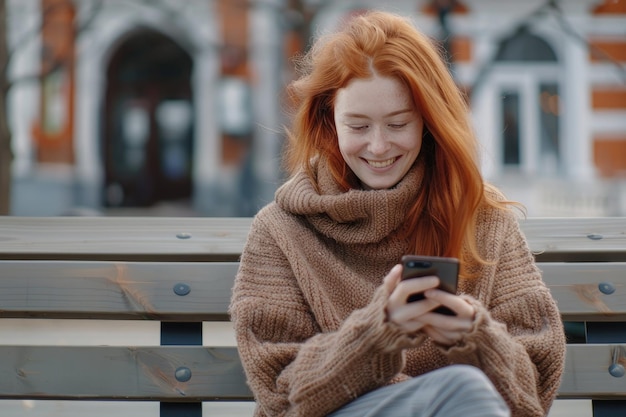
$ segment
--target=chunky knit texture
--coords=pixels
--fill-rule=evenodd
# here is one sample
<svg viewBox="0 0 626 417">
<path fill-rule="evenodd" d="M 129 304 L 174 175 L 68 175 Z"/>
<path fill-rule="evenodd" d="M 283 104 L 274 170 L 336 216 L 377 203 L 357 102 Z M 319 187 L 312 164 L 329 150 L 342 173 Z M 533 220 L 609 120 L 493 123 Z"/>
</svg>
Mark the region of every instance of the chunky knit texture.
<svg viewBox="0 0 626 417">
<path fill-rule="evenodd" d="M 233 292 L 230 311 L 236 329 L 238 346 L 249 384 L 257 402 L 255 416 L 324 416 L 368 391 L 454 363 L 473 365 L 483 370 L 506 400 L 515 417 L 545 416 L 552 403 L 559 385 L 564 363 L 565 338 L 557 306 L 543 282 L 515 216 L 506 211 L 486 207 L 479 213 L 477 235 L 479 249 L 489 265 L 472 267 L 477 277 L 460 282 L 459 293 L 475 306 L 477 312 L 473 328 L 458 345 L 447 347 L 437 345 L 421 334 L 406 334 L 395 325 L 386 321 L 385 304 L 389 294 L 381 284 L 383 278 L 407 251 L 408 242 L 400 238 L 398 230 L 411 203 L 422 187 L 423 168 L 417 164 L 394 189 L 340 192 L 323 165 L 318 167 L 317 187 L 304 175 L 295 176 L 277 191 L 275 201 L 261 210 L 255 218 L 243 253 Z"/>
</svg>

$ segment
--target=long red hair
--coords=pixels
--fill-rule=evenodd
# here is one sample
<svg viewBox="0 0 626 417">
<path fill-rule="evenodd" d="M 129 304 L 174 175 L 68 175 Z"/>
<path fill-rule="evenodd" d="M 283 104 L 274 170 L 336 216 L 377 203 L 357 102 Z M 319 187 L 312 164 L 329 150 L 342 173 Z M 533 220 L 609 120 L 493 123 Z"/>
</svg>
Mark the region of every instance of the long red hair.
<svg viewBox="0 0 626 417">
<path fill-rule="evenodd" d="M 478 144 L 471 125 L 468 106 L 434 43 L 405 18 L 384 12 L 373 11 L 353 18 L 338 32 L 319 39 L 299 62 L 302 76 L 291 84 L 287 90 L 294 107 L 292 126 L 287 132 L 289 140 L 285 152 L 285 161 L 289 174 L 304 170 L 311 178 L 315 178 L 311 162 L 316 158 L 325 158 L 337 183 L 346 190 L 359 187 L 359 183 L 343 159 L 339 150 L 334 120 L 334 102 L 338 89 L 345 87 L 353 78 L 369 78 L 375 73 L 381 76 L 395 77 L 403 82 L 411 92 L 415 104 L 424 121 L 424 138 L 419 157 L 426 166 L 423 190 L 407 214 L 406 233 L 411 243 L 411 252 L 420 254 L 456 257 L 466 261 L 482 261 L 475 246 L 475 223 L 477 209 L 485 204 L 504 208 L 505 204 L 488 192 L 478 167 Z"/>
</svg>

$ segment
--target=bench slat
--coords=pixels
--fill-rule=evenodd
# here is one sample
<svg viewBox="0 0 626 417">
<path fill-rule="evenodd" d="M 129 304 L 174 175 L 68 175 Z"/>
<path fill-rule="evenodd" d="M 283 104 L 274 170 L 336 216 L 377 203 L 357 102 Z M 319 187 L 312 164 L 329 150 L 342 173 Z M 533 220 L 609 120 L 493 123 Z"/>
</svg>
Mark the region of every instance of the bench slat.
<svg viewBox="0 0 626 417">
<path fill-rule="evenodd" d="M 243 371 L 235 348 L 212 348 L 196 346 L 125 347 L 75 346 L 0 346 L 0 398 L 64 399 L 68 398 L 93 399 L 121 399 L 147 400 L 157 398 L 181 401 L 243 400 L 252 400 L 251 393 L 246 387 Z M 610 375 L 608 369 L 615 346 L 588 344 L 568 345 L 566 364 L 558 398 L 577 398 L 598 399 L 621 398 L 626 390 L 626 378 L 617 378 Z M 187 366 L 191 371 L 191 379 L 187 382 L 176 381 L 176 369 Z M 626 357 L 621 357 L 620 363 L 626 364 Z M 94 378 L 84 378 L 87 373 Z"/>
<path fill-rule="evenodd" d="M 613 349 L 618 348 L 625 349 L 626 345 L 581 344 L 568 345 L 565 369 L 559 391 L 559 398 L 619 399 L 624 399 L 624 392 L 626 392 L 626 377 L 614 377 L 609 372 L 609 367 L 612 363 Z M 626 367 L 626 357 L 621 353 L 618 363 Z M 580 392 L 585 393 L 582 397 Z"/>
<path fill-rule="evenodd" d="M 57 261 L 0 261 L 2 276 L 0 280 L 0 317 L 79 318 L 112 319 L 149 319 L 179 321 L 228 321 L 227 309 L 234 278 L 238 266 L 237 262 L 182 262 L 178 263 Z M 558 303 L 563 319 L 567 321 L 626 321 L 626 263 L 539 263 L 545 280 Z M 601 284 L 608 284 L 615 289 L 612 294 L 601 293 Z M 176 295 L 180 284 L 188 286 L 189 294 Z"/>
<path fill-rule="evenodd" d="M 13 317 L 149 319 L 183 321 L 228 321 L 228 303 L 238 264 L 234 262 L 195 262 L 185 263 L 123 262 L 51 261 L 0 261 L 0 269 L 4 272 L 0 282 L 0 317 Z M 625 280 L 626 262 L 607 263 L 540 263 L 544 278 L 557 301 L 564 320 L 575 321 L 626 321 L 626 284 Z M 602 294 L 600 284 L 608 284 L 614 288 L 614 294 Z M 176 295 L 180 284 L 188 286 L 189 294 Z"/>
<path fill-rule="evenodd" d="M 0 217 L 0 259 L 70 259 L 148 261 L 200 261 L 204 260 L 233 261 L 238 259 L 246 239 L 251 223 L 251 218 L 169 218 L 147 217 L 6 217 Z M 530 218 L 519 221 L 532 249 L 540 260 L 547 261 L 573 260 L 578 261 L 626 261 L 626 217 L 612 218 Z"/>
<path fill-rule="evenodd" d="M 251 394 L 246 385 L 243 371 L 236 349 L 227 347 L 217 348 L 194 346 L 120 347 L 82 346 L 0 346 L 0 398 L 63 399 L 89 399 L 93 400 L 122 399 L 142 400 L 163 399 L 178 401 L 229 400 L 251 399 Z M 178 381 L 175 374 L 182 366 L 191 370 L 191 378 L 185 382 Z"/>
<path fill-rule="evenodd" d="M 209 263 L 140 263 L 104 262 L 20 261 L 0 261 L 2 275 L 0 279 L 0 317 L 13 317 L 124 319 L 153 319 L 175 321 L 228 321 L 227 311 L 232 287 L 238 264 L 217 262 Z"/>
<path fill-rule="evenodd" d="M 600 261 L 619 261 L 626 262 L 626 218 L 622 217 L 604 218 L 529 218 L 520 220 L 520 225 L 529 243 L 530 247 L 539 261 L 573 261 L 577 262 Z"/>
<path fill-rule="evenodd" d="M 0 217 L 0 259 L 49 259 L 150 261 L 234 261 L 238 260 L 247 236 L 251 222 L 251 218 L 221 218 L 217 221 L 205 218 L 110 217 Z"/>
<path fill-rule="evenodd" d="M 597 262 L 599 263 L 538 263 L 539 268 L 543 271 L 543 279 L 550 288 L 552 294 L 557 301 L 562 318 L 566 321 L 626 321 L 626 263 L 620 262 L 610 263 Z"/>
</svg>

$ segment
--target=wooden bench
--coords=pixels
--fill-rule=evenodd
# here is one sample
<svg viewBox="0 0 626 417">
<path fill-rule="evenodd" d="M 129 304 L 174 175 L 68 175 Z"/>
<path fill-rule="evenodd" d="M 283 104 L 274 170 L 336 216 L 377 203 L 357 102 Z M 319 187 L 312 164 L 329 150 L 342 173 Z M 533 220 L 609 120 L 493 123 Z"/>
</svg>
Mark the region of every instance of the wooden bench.
<svg viewBox="0 0 626 417">
<path fill-rule="evenodd" d="M 5 334 L 0 350 L 0 411 L 6 401 L 58 400 L 147 401 L 157 404 L 161 416 L 202 416 L 203 405 L 216 401 L 252 401 L 235 347 L 216 346 L 206 341 L 215 322 L 228 325 L 227 309 L 237 264 L 250 224 L 250 218 L 155 218 L 79 217 L 40 218 L 0 217 L 0 325 L 0 332 L 6 333 L 15 319 L 37 319 L 54 327 L 69 319 L 103 320 L 115 326 L 128 321 L 152 322 L 159 326 L 160 340 L 152 344 L 111 346 L 107 341 L 88 346 L 33 343 L 12 343 L 10 335 Z M 560 399 L 591 399 L 595 417 L 626 416 L 626 218 L 578 219 L 532 218 L 520 221 L 547 282 L 558 302 L 569 338 L 566 368 L 559 392 Z"/>
</svg>

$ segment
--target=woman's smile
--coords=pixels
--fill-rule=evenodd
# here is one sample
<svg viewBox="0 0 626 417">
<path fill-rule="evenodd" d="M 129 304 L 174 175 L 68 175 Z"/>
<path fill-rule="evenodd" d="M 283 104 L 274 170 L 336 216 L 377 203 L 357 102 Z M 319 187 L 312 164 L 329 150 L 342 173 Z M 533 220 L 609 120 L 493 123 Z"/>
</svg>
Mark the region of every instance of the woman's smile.
<svg viewBox="0 0 626 417">
<path fill-rule="evenodd" d="M 395 157 L 382 161 L 377 161 L 364 159 L 371 167 L 379 169 L 382 168 L 386 168 L 393 164 L 400 157 Z"/>
</svg>

